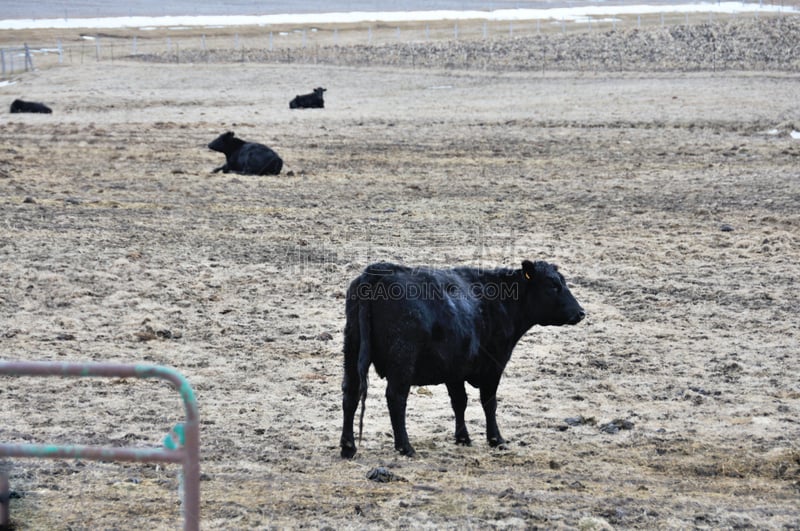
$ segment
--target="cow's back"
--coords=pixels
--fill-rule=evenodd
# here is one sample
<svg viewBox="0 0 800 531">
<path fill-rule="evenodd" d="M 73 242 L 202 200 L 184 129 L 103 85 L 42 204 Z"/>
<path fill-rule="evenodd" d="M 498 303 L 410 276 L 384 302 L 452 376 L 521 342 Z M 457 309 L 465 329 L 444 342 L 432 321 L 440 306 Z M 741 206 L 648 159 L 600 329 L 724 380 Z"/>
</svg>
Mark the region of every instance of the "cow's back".
<svg viewBox="0 0 800 531">
<path fill-rule="evenodd" d="M 368 305 L 371 359 L 379 375 L 410 371 L 414 385 L 443 383 L 448 378 L 465 376 L 475 368 L 479 352 L 479 301 L 471 295 L 469 283 L 454 271 L 441 271 L 429 269 L 412 269 L 392 264 L 374 264 L 366 269 L 352 284 L 348 293 L 348 302 L 355 301 L 360 305 Z"/>
</svg>

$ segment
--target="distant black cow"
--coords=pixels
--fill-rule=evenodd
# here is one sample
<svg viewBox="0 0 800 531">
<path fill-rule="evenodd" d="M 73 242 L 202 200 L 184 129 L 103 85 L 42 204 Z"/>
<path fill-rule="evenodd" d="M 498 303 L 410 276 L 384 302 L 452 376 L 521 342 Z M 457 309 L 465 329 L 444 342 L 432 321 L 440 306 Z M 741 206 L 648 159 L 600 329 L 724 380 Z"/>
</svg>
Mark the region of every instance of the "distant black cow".
<svg viewBox="0 0 800 531">
<path fill-rule="evenodd" d="M 379 263 L 368 266 L 349 286 L 346 302 L 346 323 L 344 335 L 343 422 L 341 441 L 341 457 L 350 458 L 357 453 L 352 429 L 359 398 L 362 406 L 359 439 L 361 434 L 369 365 L 373 364 L 378 375 L 387 379 L 386 397 L 394 434 L 395 449 L 411 457 L 415 452 L 409 441 L 405 424 L 407 396 L 412 385 L 446 384 L 455 416 L 455 438 L 457 444 L 471 445 L 464 417 L 467 401 L 465 381 L 479 389 L 486 420 L 486 436 L 490 445 L 496 447 L 505 445 L 496 423 L 496 393 L 502 373 L 518 340 L 534 325 L 553 325 L 578 324 L 585 316 L 585 312 L 570 292 L 563 277 L 553 265 L 541 261 L 533 263 L 525 260 L 521 269 L 482 270 L 469 267 L 444 270 L 421 268 L 414 269 L 389 263 Z"/>
<path fill-rule="evenodd" d="M 42 103 L 24 101 L 19 99 L 15 99 L 10 106 L 10 113 L 42 113 L 49 114 L 53 111 L 47 106 Z"/>
<path fill-rule="evenodd" d="M 225 164 L 213 170 L 214 173 L 221 171 L 225 173 L 233 172 L 241 174 L 262 175 L 278 175 L 282 169 L 283 161 L 273 150 L 263 144 L 248 142 L 234 137 L 234 132 L 226 132 L 208 144 L 208 148 L 225 154 L 226 158 Z"/>
<path fill-rule="evenodd" d="M 297 95 L 289 104 L 291 109 L 302 108 L 324 108 L 324 103 L 323 94 L 327 89 L 320 87 L 313 89 L 313 93 L 301 95 Z"/>
</svg>

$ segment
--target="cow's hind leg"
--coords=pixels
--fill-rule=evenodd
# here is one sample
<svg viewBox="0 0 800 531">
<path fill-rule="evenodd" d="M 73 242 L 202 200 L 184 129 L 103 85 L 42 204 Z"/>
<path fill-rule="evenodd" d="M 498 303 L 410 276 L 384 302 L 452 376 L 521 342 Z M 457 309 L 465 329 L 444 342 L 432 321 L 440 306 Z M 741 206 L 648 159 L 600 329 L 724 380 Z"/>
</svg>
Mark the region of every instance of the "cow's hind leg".
<svg viewBox="0 0 800 531">
<path fill-rule="evenodd" d="M 342 386 L 343 392 L 343 400 L 342 404 L 343 410 L 343 422 L 342 433 L 340 442 L 341 448 L 341 457 L 347 459 L 351 458 L 355 455 L 356 451 L 353 429 L 354 418 L 358 405 L 358 379 L 350 380 L 346 379 Z"/>
<path fill-rule="evenodd" d="M 447 383 L 447 387 L 455 417 L 455 434 L 456 444 L 470 446 L 471 440 L 465 422 L 465 411 L 467 403 L 467 397 L 463 381 L 462 382 Z"/>
<path fill-rule="evenodd" d="M 345 339 L 344 375 L 342 385 L 343 399 L 342 403 L 343 417 L 342 433 L 340 442 L 341 448 L 341 457 L 349 459 L 355 455 L 356 451 L 353 428 L 355 414 L 358 406 L 360 390 L 360 381 L 358 371 L 358 345 L 348 325 L 346 330 Z"/>
<path fill-rule="evenodd" d="M 357 410 L 359 398 L 359 380 L 357 371 L 349 373 L 345 366 L 345 376 L 342 384 L 343 398 L 342 404 L 343 414 L 343 422 L 342 433 L 340 442 L 341 448 L 341 457 L 349 459 L 355 455 L 356 451 L 353 428 L 355 414 Z"/>
<path fill-rule="evenodd" d="M 415 455 L 415 451 L 411 445 L 407 434 L 405 421 L 406 417 L 406 411 L 407 399 L 410 389 L 410 385 L 408 384 L 389 381 L 387 384 L 386 397 L 394 434 L 395 449 L 404 455 L 411 457 Z"/>
</svg>

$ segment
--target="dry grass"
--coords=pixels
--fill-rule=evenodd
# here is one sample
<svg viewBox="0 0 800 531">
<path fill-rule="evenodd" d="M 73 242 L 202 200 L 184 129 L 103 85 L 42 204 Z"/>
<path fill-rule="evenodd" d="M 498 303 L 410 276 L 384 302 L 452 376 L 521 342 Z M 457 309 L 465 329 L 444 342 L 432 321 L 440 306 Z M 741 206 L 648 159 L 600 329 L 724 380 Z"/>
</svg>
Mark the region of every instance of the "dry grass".
<svg viewBox="0 0 800 531">
<path fill-rule="evenodd" d="M 18 47 L 25 43 L 34 50 L 33 61 L 39 69 L 65 64 L 74 66 L 131 59 L 174 63 L 247 62 L 332 64 L 357 66 L 376 65 L 504 70 L 628 71 L 723 70 L 796 70 L 797 15 L 791 14 L 688 14 L 672 13 L 598 18 L 592 22 L 536 21 L 486 21 L 482 20 L 321 25 L 312 26 L 282 25 L 271 26 L 146 28 L 17 30 L 0 32 L 0 47 Z M 20 57 L 14 67 L 16 72 L 25 66 Z"/>
<path fill-rule="evenodd" d="M 53 116 L 6 116 L 0 134 L 0 355 L 7 358 L 161 363 L 176 367 L 194 383 L 201 406 L 203 458 L 203 528 L 331 527 L 554 528 L 792 528 L 798 520 L 798 374 L 796 315 L 800 252 L 800 144 L 788 134 L 799 122 L 796 73 L 505 73 L 314 65 L 235 64 L 163 65 L 119 62 L 41 69 L 0 90 L 9 99 L 21 93 L 52 105 Z M 590 317 L 578 327 L 532 330 L 518 345 L 500 387 L 499 423 L 512 448 L 493 452 L 482 440 L 483 419 L 473 390 L 466 418 L 476 444 L 468 449 L 453 445 L 449 401 L 441 385 L 412 391 L 408 430 L 420 457 L 411 460 L 395 456 L 379 378 L 372 377 L 363 442 L 354 461 L 339 460 L 342 297 L 347 284 L 370 260 L 387 259 L 412 264 L 513 266 L 528 257 L 558 262 Z M 179 521 L 177 467 L 17 460 L 6 465 L 19 498 L 11 501 L 17 529 L 175 528 Z M 177 395 L 147 382 L 5 380 L 1 385 L 0 437 L 2 441 L 156 445 L 181 416 Z M 225 129 L 276 148 L 293 176 L 261 177 L 210 174 L 220 159 L 204 145 Z M 328 88 L 325 110 L 292 113 L 287 100 L 318 84 Z M 364 477 L 373 466 L 385 465 L 406 481 L 377 485 Z M 599 428 L 614 419 L 630 420 L 634 428 L 609 435 Z M 594 421 L 569 427 L 564 419 L 580 416 Z"/>
</svg>

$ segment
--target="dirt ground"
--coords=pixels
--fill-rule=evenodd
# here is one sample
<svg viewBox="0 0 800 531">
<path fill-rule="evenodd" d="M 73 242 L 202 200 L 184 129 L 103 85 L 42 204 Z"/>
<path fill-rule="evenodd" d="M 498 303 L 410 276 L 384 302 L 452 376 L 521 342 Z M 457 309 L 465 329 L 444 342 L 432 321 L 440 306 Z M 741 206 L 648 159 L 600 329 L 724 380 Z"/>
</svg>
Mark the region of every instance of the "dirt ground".
<svg viewBox="0 0 800 531">
<path fill-rule="evenodd" d="M 7 359 L 152 363 L 174 366 L 194 385 L 201 410 L 203 529 L 324 528 L 730 528 L 797 529 L 800 521 L 800 397 L 797 314 L 800 303 L 800 149 L 797 73 L 499 73 L 408 68 L 249 64 L 152 64 L 120 61 L 51 68 L 23 75 L 0 89 L 1 98 L 45 101 L 55 109 L 51 116 L 0 114 L 0 357 Z M 475 441 L 469 448 L 454 445 L 452 412 L 444 386 L 412 389 L 407 422 L 417 458 L 396 456 L 381 381 L 373 372 L 362 443 L 354 460 L 340 460 L 342 330 L 345 287 L 367 263 L 385 259 L 411 265 L 517 267 L 524 258 L 557 262 L 589 316 L 577 327 L 533 329 L 519 342 L 499 388 L 498 421 L 510 449 L 490 450 L 482 435 L 485 419 L 472 388 L 466 419 Z M 173 529 L 181 526 L 177 466 L 13 459 L 1 464 L 10 476 L 12 521 L 17 529 Z M 155 447 L 182 416 L 178 393 L 153 381 L 3 378 L 0 388 L 0 441 Z M 207 143 L 224 131 L 272 146 L 285 160 L 283 175 L 275 177 L 211 174 L 223 157 L 206 149 Z M 289 98 L 319 85 L 327 87 L 325 110 L 289 111 Z M 385 466 L 401 480 L 378 484 L 365 476 L 374 467 Z"/>
</svg>

